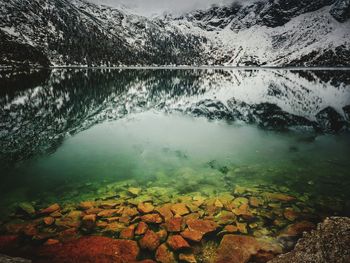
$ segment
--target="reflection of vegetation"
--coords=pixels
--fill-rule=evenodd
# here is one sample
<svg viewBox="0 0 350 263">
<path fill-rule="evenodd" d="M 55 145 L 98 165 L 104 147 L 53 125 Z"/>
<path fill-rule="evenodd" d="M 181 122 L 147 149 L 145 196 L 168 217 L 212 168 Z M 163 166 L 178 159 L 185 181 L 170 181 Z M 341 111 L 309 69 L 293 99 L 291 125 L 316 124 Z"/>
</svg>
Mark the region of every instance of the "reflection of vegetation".
<svg viewBox="0 0 350 263">
<path fill-rule="evenodd" d="M 159 104 L 160 98 L 169 98 L 197 94 L 199 89 L 195 84 L 200 74 L 193 71 L 177 71 L 163 70 L 159 71 L 145 70 L 136 71 L 132 70 L 66 70 L 62 71 L 52 71 L 50 79 L 47 71 L 34 72 L 30 74 L 18 74 L 9 78 L 1 78 L 2 94 L 0 101 L 2 108 L 0 113 L 3 123 L 1 128 L 2 134 L 0 159 L 9 160 L 18 160 L 26 158 L 31 155 L 42 152 L 52 151 L 59 145 L 66 133 L 75 133 L 98 122 L 108 119 L 118 118 L 128 113 L 133 108 L 125 108 L 129 100 L 139 102 L 141 98 L 146 104 L 136 103 L 130 107 L 145 107 L 148 103 L 153 101 L 155 105 Z M 142 91 L 137 89 L 136 94 L 127 95 L 130 90 L 139 85 L 140 89 L 146 88 L 145 96 L 138 98 Z M 12 103 L 17 96 L 23 99 L 22 103 Z M 114 108 L 120 111 L 109 114 Z M 108 111 L 102 112 L 109 107 Z"/>
<path fill-rule="evenodd" d="M 225 101 L 221 101 L 215 98 L 215 91 L 229 83 L 232 87 L 241 85 L 243 79 L 257 77 L 259 72 L 255 70 L 239 70 L 235 71 L 219 70 L 122 70 L 64 69 L 66 70 L 16 72 L 10 71 L 0 71 L 0 84 L 2 88 L 0 92 L 1 119 L 0 128 L 0 160 L 22 160 L 36 154 L 55 151 L 67 134 L 74 134 L 95 124 L 107 120 L 114 120 L 136 111 L 152 109 L 161 109 L 165 111 L 183 111 L 198 116 L 203 116 L 210 119 L 242 120 L 251 123 L 256 123 L 265 128 L 286 130 L 289 126 L 303 124 L 307 126 L 320 128 L 315 123 L 302 116 L 297 116 L 284 111 L 279 106 L 270 103 L 250 104 L 230 98 Z M 276 81 L 276 85 L 270 85 L 267 96 L 279 98 L 282 91 L 287 88 Z M 300 97 L 307 93 L 304 89 L 290 95 L 288 91 L 282 96 L 285 103 L 294 103 L 299 100 L 291 96 Z M 311 81 L 310 77 L 319 78 L 318 72 L 308 74 L 297 71 L 301 77 Z M 277 77 L 283 82 L 284 76 L 279 72 L 271 71 L 271 77 Z M 325 113 L 321 120 L 326 122 L 330 114 Z M 178 153 L 178 158 L 187 158 L 182 153 Z M 202 95 L 202 99 L 196 101 L 196 97 Z M 338 121 L 338 116 L 335 120 L 343 125 L 344 121 Z M 186 101 L 184 105 L 177 105 L 182 101 Z M 204 98 L 208 92 L 211 98 Z M 324 76 L 328 80 L 329 74 Z M 292 84 L 288 89 L 293 89 Z"/>
<path fill-rule="evenodd" d="M 13 99 L 16 93 L 30 89 L 34 88 L 37 86 L 42 85 L 48 81 L 50 76 L 50 70 L 25 70 L 21 71 L 9 69 L 0 70 L 0 101 L 2 103 L 3 97 L 7 96 L 9 100 Z"/>
<path fill-rule="evenodd" d="M 350 79 L 349 72 L 346 70 L 340 70 L 336 71 L 332 70 L 307 70 L 309 71 L 301 70 L 296 70 L 292 72 L 296 74 L 297 74 L 306 79 L 309 81 L 313 81 L 314 82 L 320 79 L 324 82 L 330 82 L 332 85 L 337 86 L 342 85 L 340 84 L 350 85 Z"/>
</svg>

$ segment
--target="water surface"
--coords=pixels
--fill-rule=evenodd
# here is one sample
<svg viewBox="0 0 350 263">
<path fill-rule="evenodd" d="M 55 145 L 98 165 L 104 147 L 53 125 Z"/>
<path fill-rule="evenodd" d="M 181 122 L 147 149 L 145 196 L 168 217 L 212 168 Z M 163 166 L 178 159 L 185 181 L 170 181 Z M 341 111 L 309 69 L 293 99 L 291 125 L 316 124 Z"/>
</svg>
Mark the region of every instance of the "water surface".
<svg viewBox="0 0 350 263">
<path fill-rule="evenodd" d="M 140 187 L 160 187 L 167 190 L 170 196 L 190 195 L 195 193 L 210 196 L 233 192 L 237 186 L 262 187 L 302 197 L 309 202 L 309 206 L 323 214 L 348 214 L 350 195 L 350 136 L 348 131 L 350 106 L 350 72 L 343 70 L 317 70 L 313 71 L 280 69 L 244 70 L 233 69 L 229 70 L 168 70 L 164 69 L 152 70 L 87 70 L 67 69 L 63 70 L 21 72 L 1 71 L 0 112 L 0 160 L 1 168 L 0 205 L 3 215 L 10 214 L 19 202 L 30 201 L 42 206 L 55 202 L 66 203 L 118 195 L 118 188 L 112 188 L 117 184 Z"/>
</svg>

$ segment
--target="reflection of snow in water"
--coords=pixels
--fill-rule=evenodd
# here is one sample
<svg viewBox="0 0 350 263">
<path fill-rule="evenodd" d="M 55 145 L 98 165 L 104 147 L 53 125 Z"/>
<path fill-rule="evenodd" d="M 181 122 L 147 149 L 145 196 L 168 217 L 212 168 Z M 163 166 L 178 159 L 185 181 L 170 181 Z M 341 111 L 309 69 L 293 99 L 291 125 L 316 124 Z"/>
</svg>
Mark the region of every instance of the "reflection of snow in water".
<svg viewBox="0 0 350 263">
<path fill-rule="evenodd" d="M 322 80 L 322 72 L 302 71 L 293 71 L 281 69 L 247 70 L 212 70 L 167 70 L 149 71 L 145 70 L 135 71 L 87 71 L 81 70 L 71 71 L 57 70 L 53 72 L 50 79 L 31 89 L 16 91 L 13 96 L 6 96 L 0 97 L 0 125 L 1 147 L 4 154 L 15 151 L 24 156 L 30 156 L 36 152 L 49 149 L 68 134 L 74 134 L 104 121 L 118 119 L 132 113 L 147 111 L 153 109 L 168 112 L 180 111 L 185 112 L 198 103 L 207 100 L 214 101 L 214 105 L 220 103 L 226 106 L 227 111 L 237 110 L 246 115 L 243 105 L 253 105 L 267 102 L 278 106 L 285 112 L 315 120 L 315 115 L 326 107 L 332 107 L 344 117 L 343 107 L 350 104 L 350 86 L 344 83 L 335 85 L 332 80 L 338 80 L 337 75 L 345 75 L 344 71 L 331 71 L 332 78 Z M 324 71 L 325 76 L 330 75 L 328 71 Z"/>
<path fill-rule="evenodd" d="M 293 72 L 286 70 L 259 70 L 249 73 L 237 70 L 238 71 L 229 71 L 229 76 L 218 74 L 208 75 L 204 75 L 202 79 L 201 87 L 204 92 L 198 96 L 186 97 L 181 97 L 178 101 L 173 101 L 169 107 L 174 109 L 186 107 L 189 107 L 195 103 L 208 99 L 215 99 L 222 102 L 227 106 L 227 101 L 234 98 L 237 101 L 249 104 L 272 103 L 280 107 L 284 111 L 296 115 L 305 117 L 311 120 L 315 120 L 315 116 L 318 112 L 327 107 L 332 107 L 344 116 L 343 107 L 350 104 L 350 86 L 343 85 L 336 87 L 329 82 L 322 82 L 319 78 L 314 81 L 310 81 Z"/>
</svg>

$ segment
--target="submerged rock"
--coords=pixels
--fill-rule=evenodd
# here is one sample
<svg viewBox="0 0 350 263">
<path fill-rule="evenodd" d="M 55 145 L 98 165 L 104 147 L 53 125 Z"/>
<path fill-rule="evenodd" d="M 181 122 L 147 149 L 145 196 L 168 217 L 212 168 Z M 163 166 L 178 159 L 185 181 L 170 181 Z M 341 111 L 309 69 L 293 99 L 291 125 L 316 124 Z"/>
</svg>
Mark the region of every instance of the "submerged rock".
<svg viewBox="0 0 350 263">
<path fill-rule="evenodd" d="M 151 251 L 153 251 L 157 249 L 160 244 L 160 239 L 158 235 L 154 232 L 152 230 L 148 230 L 142 239 L 139 240 L 140 247 L 143 249 L 147 249 Z"/>
<path fill-rule="evenodd" d="M 179 232 L 181 231 L 182 221 L 182 217 L 176 217 L 178 218 L 173 218 L 167 221 L 166 220 L 165 226 L 168 232 Z"/>
<path fill-rule="evenodd" d="M 243 197 L 239 197 L 235 199 L 234 199 L 232 203 L 234 207 L 238 207 L 244 204 L 248 204 L 249 202 L 249 200 L 247 198 Z"/>
<path fill-rule="evenodd" d="M 198 242 L 202 240 L 204 233 L 200 232 L 200 231 L 185 229 L 182 233 L 181 231 L 181 236 L 182 236 L 186 239 L 196 242 Z"/>
<path fill-rule="evenodd" d="M 81 211 L 71 211 L 69 214 L 64 217 L 60 219 L 55 220 L 55 225 L 61 229 L 76 228 L 80 227 L 81 223 L 81 218 L 82 214 Z"/>
<path fill-rule="evenodd" d="M 154 213 L 155 214 L 147 214 L 142 216 L 141 219 L 143 221 L 147 223 L 159 224 L 163 222 L 163 221 L 162 217 L 158 214 Z"/>
<path fill-rule="evenodd" d="M 201 234 L 206 234 L 215 231 L 218 227 L 218 225 L 213 221 L 208 220 L 192 219 L 188 219 L 187 222 L 188 228 L 193 231 L 197 231 L 203 233 Z"/>
<path fill-rule="evenodd" d="M 135 230 L 135 234 L 138 235 L 142 235 L 146 233 L 148 229 L 148 225 L 145 223 L 141 221 L 137 226 Z"/>
<path fill-rule="evenodd" d="M 91 209 L 95 206 L 95 202 L 89 201 L 84 201 L 86 202 L 82 202 L 79 204 L 79 208 L 83 210 L 87 210 Z"/>
<path fill-rule="evenodd" d="M 138 210 L 142 213 L 144 214 L 149 213 L 153 211 L 154 211 L 154 207 L 151 203 L 145 202 L 147 203 L 139 203 L 138 206 Z"/>
<path fill-rule="evenodd" d="M 161 214 L 166 221 L 170 220 L 174 216 L 171 210 L 171 206 L 173 205 L 170 204 L 165 204 L 161 206 L 160 206 L 155 209 L 159 214 Z"/>
<path fill-rule="evenodd" d="M 141 188 L 130 187 L 128 190 L 128 191 L 131 195 L 136 196 L 140 194 L 142 190 Z"/>
<path fill-rule="evenodd" d="M 156 260 L 161 263 L 175 263 L 177 262 L 174 256 L 174 253 L 170 251 L 166 244 L 163 244 L 158 247 L 158 248 L 155 255 Z"/>
<path fill-rule="evenodd" d="M 122 239 L 132 239 L 134 238 L 134 234 L 135 226 L 133 225 L 130 226 L 124 229 L 120 232 L 120 236 L 118 236 Z"/>
<path fill-rule="evenodd" d="M 133 217 L 137 215 L 138 215 L 138 210 L 136 208 L 128 207 L 121 207 L 120 209 L 119 207 L 119 212 L 123 211 L 122 212 L 122 216 L 125 217 Z"/>
<path fill-rule="evenodd" d="M 190 212 L 185 204 L 181 203 L 177 203 L 179 204 L 175 204 L 171 206 L 171 211 L 176 215 L 182 216 L 187 214 L 190 213 Z"/>
<path fill-rule="evenodd" d="M 112 223 L 106 224 L 106 226 L 104 228 L 103 232 L 109 232 L 115 234 L 113 233 L 118 233 L 123 229 L 125 228 L 124 224 L 118 222 L 114 222 Z"/>
<path fill-rule="evenodd" d="M 350 218 L 332 217 L 333 218 L 328 218 L 322 223 L 318 225 L 317 230 L 313 231 L 310 233 L 305 234 L 303 238 L 299 240 L 294 250 L 291 252 L 274 259 L 268 263 L 291 263 L 289 262 L 298 263 L 346 263 L 350 262 Z"/>
<path fill-rule="evenodd" d="M 258 207 L 262 205 L 263 205 L 264 202 L 260 199 L 256 197 L 250 197 L 249 200 L 249 204 L 253 207 Z"/>
<path fill-rule="evenodd" d="M 90 236 L 88 237 L 83 237 L 79 239 L 62 244 L 59 244 L 41 247 L 37 252 L 38 262 L 62 263 L 63 262 L 67 263 L 90 262 L 135 262 L 139 253 L 139 248 L 135 241 L 127 240 L 117 240 L 105 237 Z"/>
<path fill-rule="evenodd" d="M 167 243 L 172 249 L 176 251 L 182 249 L 190 248 L 190 246 L 186 240 L 180 235 L 175 235 L 168 238 Z"/>
<path fill-rule="evenodd" d="M 220 225 L 226 225 L 234 223 L 237 219 L 234 213 L 228 211 L 222 210 L 218 216 L 217 215 L 216 222 Z"/>
<path fill-rule="evenodd" d="M 161 229 L 157 232 L 156 232 L 159 237 L 161 241 L 161 242 L 165 242 L 168 236 L 168 233 L 165 229 Z"/>
<path fill-rule="evenodd" d="M 282 253 L 282 247 L 278 244 L 271 240 L 268 241 L 264 239 L 262 240 L 249 236 L 231 235 L 225 235 L 222 240 L 217 251 L 216 256 L 214 262 L 221 263 L 230 263 L 228 262 L 236 263 L 261 262 L 266 262 L 270 259 L 274 258 L 276 254 Z"/>
<path fill-rule="evenodd" d="M 182 262 L 191 263 L 197 263 L 197 261 L 194 255 L 193 254 L 189 254 L 181 253 L 180 255 L 179 253 L 179 258 Z"/>
<path fill-rule="evenodd" d="M 294 224 L 290 225 L 281 232 L 279 236 L 282 237 L 292 237 L 299 236 L 303 234 L 303 232 L 307 232 L 312 230 L 315 229 L 316 225 L 311 222 L 307 221 L 302 221 Z"/>
<path fill-rule="evenodd" d="M 223 238 L 217 251 L 217 253 L 214 263 L 227 263 L 231 262 L 238 263 L 247 263 L 251 257 L 257 253 L 259 249 L 259 242 L 255 238 L 246 236 L 229 235 L 225 235 Z"/>
<path fill-rule="evenodd" d="M 55 239 L 49 239 L 43 244 L 46 245 L 54 245 L 60 243 L 60 241 Z"/>
<path fill-rule="evenodd" d="M 56 204 L 51 205 L 48 207 L 39 211 L 38 213 L 41 214 L 50 214 L 57 211 L 61 209 L 59 205 L 60 204 L 54 203 Z"/>
<path fill-rule="evenodd" d="M 53 223 L 54 225 L 55 219 L 52 217 L 45 217 L 43 220 L 44 224 L 48 226 L 52 225 Z"/>
<path fill-rule="evenodd" d="M 100 203 L 99 207 L 103 209 L 112 209 L 116 207 L 119 203 L 115 201 L 111 200 L 109 201 L 105 201 L 101 203 Z"/>
<path fill-rule="evenodd" d="M 295 211 L 291 208 L 286 208 L 283 213 L 284 217 L 290 221 L 294 221 L 299 217 L 299 213 Z"/>
<path fill-rule="evenodd" d="M 23 202 L 18 205 L 19 209 L 28 215 L 31 216 L 35 215 L 35 209 L 31 203 L 25 202 Z"/>
<path fill-rule="evenodd" d="M 251 218 L 253 216 L 250 210 L 249 211 L 249 207 L 248 204 L 243 204 L 237 208 L 233 209 L 232 211 L 235 215 L 239 216 L 243 216 L 245 218 Z"/>
<path fill-rule="evenodd" d="M 109 223 L 117 222 L 120 221 L 121 218 L 119 217 L 111 217 L 107 218 L 103 218 L 103 220 Z"/>
<path fill-rule="evenodd" d="M 225 225 L 224 231 L 228 232 L 229 233 L 233 233 L 238 231 L 238 230 L 237 226 L 233 225 L 227 225 L 226 227 Z"/>
<path fill-rule="evenodd" d="M 117 209 L 105 209 L 107 210 L 103 210 L 97 214 L 99 218 L 100 217 L 104 218 L 108 217 L 112 217 L 119 214 L 119 210 Z"/>
<path fill-rule="evenodd" d="M 247 234 L 248 232 L 247 228 L 247 224 L 245 223 L 241 223 L 237 222 L 237 228 L 239 232 L 243 234 Z"/>
<path fill-rule="evenodd" d="M 51 212 L 50 216 L 55 218 L 59 218 L 62 217 L 62 213 L 60 211 L 56 211 L 52 213 Z"/>
</svg>

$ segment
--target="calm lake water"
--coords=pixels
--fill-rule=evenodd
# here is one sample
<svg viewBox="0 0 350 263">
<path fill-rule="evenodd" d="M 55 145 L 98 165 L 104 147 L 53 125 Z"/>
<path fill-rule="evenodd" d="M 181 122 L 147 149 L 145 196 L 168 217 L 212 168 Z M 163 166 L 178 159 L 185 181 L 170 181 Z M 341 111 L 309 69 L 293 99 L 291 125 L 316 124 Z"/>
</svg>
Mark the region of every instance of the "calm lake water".
<svg viewBox="0 0 350 263">
<path fill-rule="evenodd" d="M 266 188 L 298 196 L 309 203 L 309 207 L 325 214 L 350 214 L 350 135 L 348 131 L 350 111 L 350 70 L 316 70 L 312 71 L 279 69 L 243 70 L 146 70 L 93 70 L 63 69 L 62 70 L 19 72 L 1 70 L 0 91 L 0 207 L 2 216 L 10 214 L 19 202 L 29 201 L 42 206 L 55 202 L 66 203 L 108 197 L 111 187 L 117 183 L 137 187 L 166 189 L 169 196 L 199 193 L 210 196 L 232 191 L 238 186 Z"/>
</svg>

